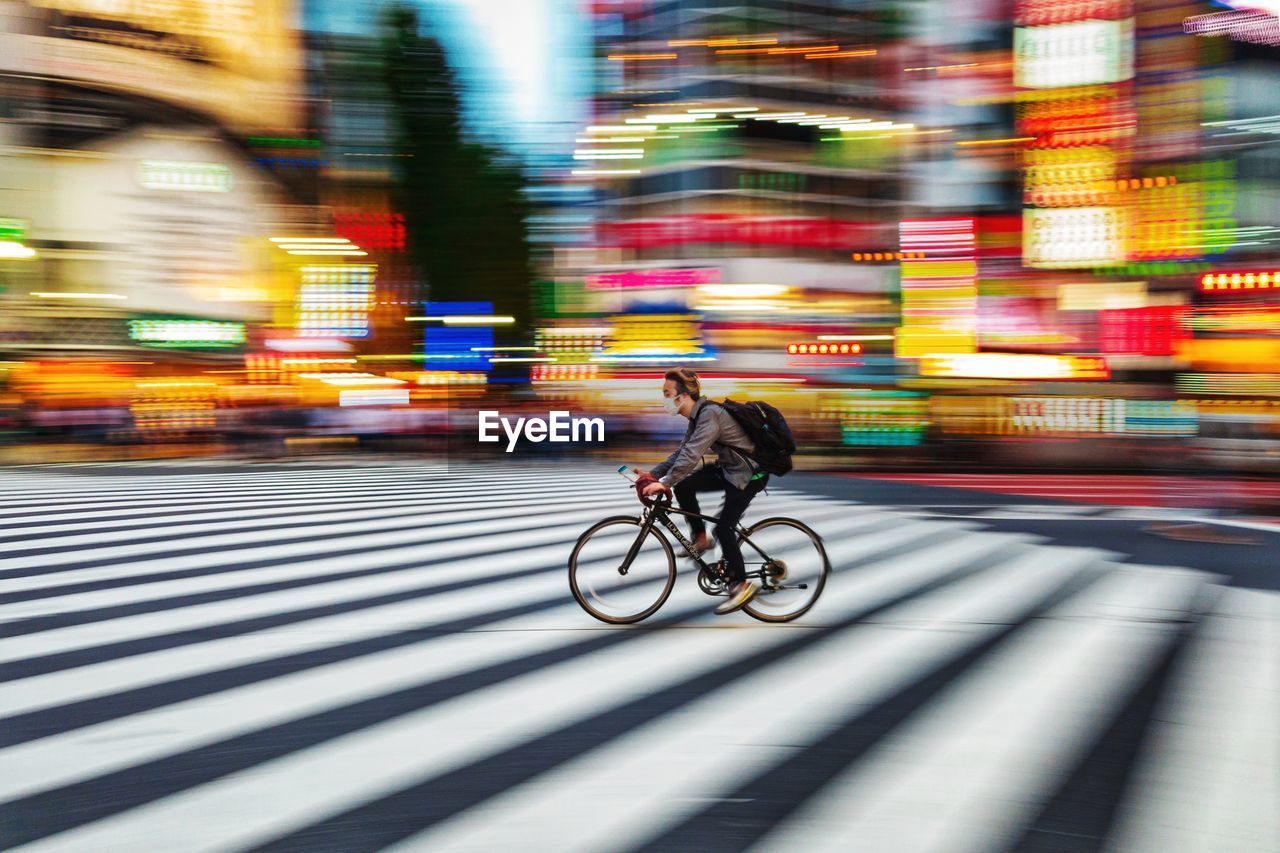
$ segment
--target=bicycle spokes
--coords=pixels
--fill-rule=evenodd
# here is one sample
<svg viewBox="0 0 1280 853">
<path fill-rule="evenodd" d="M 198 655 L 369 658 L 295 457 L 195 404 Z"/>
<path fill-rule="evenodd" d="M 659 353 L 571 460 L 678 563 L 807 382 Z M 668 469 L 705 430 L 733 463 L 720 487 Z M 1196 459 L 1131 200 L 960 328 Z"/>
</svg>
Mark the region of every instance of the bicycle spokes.
<svg viewBox="0 0 1280 853">
<path fill-rule="evenodd" d="M 775 518 L 761 522 L 750 529 L 747 537 L 763 557 L 749 567 L 761 585 L 756 598 L 748 607 L 748 614 L 767 621 L 787 621 L 807 611 L 820 594 L 829 570 L 829 564 L 820 538 L 801 523 L 791 519 Z M 750 546 L 745 542 L 741 545 L 745 549 Z"/>
<path fill-rule="evenodd" d="M 620 517 L 598 523 L 580 538 L 570 558 L 570 585 L 576 599 L 589 613 L 602 621 L 620 623 L 639 621 L 656 610 L 667 599 L 675 578 L 674 557 L 668 543 L 654 531 L 647 529 L 636 519 Z"/>
</svg>

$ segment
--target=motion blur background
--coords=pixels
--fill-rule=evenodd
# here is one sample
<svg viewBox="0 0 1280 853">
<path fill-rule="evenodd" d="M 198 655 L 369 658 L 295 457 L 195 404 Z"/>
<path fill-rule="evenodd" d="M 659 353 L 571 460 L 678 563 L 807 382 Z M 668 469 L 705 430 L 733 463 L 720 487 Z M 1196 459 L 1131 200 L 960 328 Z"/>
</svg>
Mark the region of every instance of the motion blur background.
<svg viewBox="0 0 1280 853">
<path fill-rule="evenodd" d="M 476 408 L 606 417 L 607 445 L 534 449 L 615 455 L 671 439 L 682 426 L 659 409 L 661 371 L 676 364 L 697 368 L 710 395 L 771 400 L 789 416 L 802 440 L 801 467 L 1210 471 L 1254 478 L 1280 469 L 1280 250 L 1280 28 L 1263 0 L 1244 7 L 1162 0 L 439 0 L 415 3 L 349 0 L 0 0 L 0 453 L 7 462 L 216 454 L 476 451 Z"/>
</svg>

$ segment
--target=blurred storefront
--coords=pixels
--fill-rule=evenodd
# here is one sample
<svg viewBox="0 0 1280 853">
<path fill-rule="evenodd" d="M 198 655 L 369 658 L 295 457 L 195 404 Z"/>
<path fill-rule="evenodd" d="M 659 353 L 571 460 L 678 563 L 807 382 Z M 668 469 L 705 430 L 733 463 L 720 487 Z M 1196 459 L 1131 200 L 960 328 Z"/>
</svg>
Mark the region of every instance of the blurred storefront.
<svg viewBox="0 0 1280 853">
<path fill-rule="evenodd" d="M 839 444 L 839 426 L 819 416 L 846 387 L 891 389 L 895 375 L 891 342 L 897 315 L 897 222 L 901 215 L 898 171 L 916 143 L 913 125 L 899 121 L 891 88 L 876 84 L 891 60 L 876 49 L 887 30 L 878 13 L 850 15 L 839 5 L 756 2 L 725 7 L 722 14 L 688 15 L 679 4 L 596 3 L 597 81 L 593 116 L 578 137 L 571 178 L 598 191 L 593 238 L 579 249 L 557 253 L 557 311 L 542 332 L 548 341 L 575 328 L 599 326 L 598 349 L 573 357 L 588 369 L 578 372 L 548 367 L 537 374 L 547 382 L 593 395 L 613 393 L 608 405 L 651 408 L 654 371 L 677 363 L 697 368 L 712 396 L 765 394 L 795 412 L 804 432 Z"/>
<path fill-rule="evenodd" d="M 518 408 L 566 407 L 609 418 L 609 435 L 645 443 L 680 431 L 656 406 L 661 369 L 678 364 L 699 369 L 710 396 L 767 399 L 787 410 L 815 464 L 1018 465 L 1272 469 L 1280 464 L 1280 381 L 1276 369 L 1280 281 L 1274 59 L 1245 32 L 1192 33 L 1183 26 L 1205 7 L 1177 0 L 918 2 L 846 2 L 597 0 L 586 7 L 592 27 L 590 116 L 564 151 L 535 145 L 521 206 L 534 260 L 533 329 L 492 285 L 470 285 L 464 257 L 448 297 L 432 296 L 406 216 L 407 147 L 381 64 L 385 2 L 347 8 L 269 0 L 225 0 L 166 6 L 81 0 L 0 3 L 0 392 L 6 419 L 40 433 L 151 441 L 238 435 L 376 435 L 379 427 L 442 430 L 480 401 Z M 491 232 L 481 227 L 462 255 L 483 249 Z"/>
</svg>

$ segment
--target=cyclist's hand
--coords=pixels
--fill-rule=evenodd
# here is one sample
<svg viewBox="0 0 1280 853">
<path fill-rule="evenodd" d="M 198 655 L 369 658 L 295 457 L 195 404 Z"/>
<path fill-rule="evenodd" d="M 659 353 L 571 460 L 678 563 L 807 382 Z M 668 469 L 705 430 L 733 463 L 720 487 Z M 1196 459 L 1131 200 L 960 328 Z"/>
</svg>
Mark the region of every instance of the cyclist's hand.
<svg viewBox="0 0 1280 853">
<path fill-rule="evenodd" d="M 652 476 L 649 471 L 642 469 L 636 468 L 632 468 L 631 471 L 639 478 L 643 478 Z"/>
<path fill-rule="evenodd" d="M 645 497 L 652 497 L 665 492 L 669 497 L 671 494 L 671 489 L 664 483 L 655 480 L 642 488 L 641 494 Z"/>
</svg>

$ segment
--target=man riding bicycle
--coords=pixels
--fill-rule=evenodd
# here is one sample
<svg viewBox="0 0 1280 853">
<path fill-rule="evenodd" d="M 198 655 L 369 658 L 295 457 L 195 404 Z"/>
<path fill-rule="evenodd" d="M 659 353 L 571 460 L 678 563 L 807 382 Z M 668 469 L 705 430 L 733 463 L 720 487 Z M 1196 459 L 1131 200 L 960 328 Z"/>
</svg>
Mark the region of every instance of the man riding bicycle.
<svg viewBox="0 0 1280 853">
<path fill-rule="evenodd" d="M 680 507 L 689 512 L 700 513 L 697 492 L 724 491 L 724 505 L 714 531 L 726 566 L 729 597 L 716 608 L 716 613 L 725 614 L 738 610 L 753 599 L 757 587 L 746 578 L 744 559 L 739 548 L 735 529 L 755 495 L 767 486 L 769 475 L 754 464 L 749 455 L 756 449 L 741 427 L 724 408 L 700 395 L 700 382 L 696 373 L 683 367 L 666 371 L 663 388 L 663 406 L 668 413 L 681 415 L 690 420 L 685 436 L 677 449 L 649 472 L 636 469 L 638 490 L 645 497 L 673 493 Z M 699 554 L 711 548 L 704 521 L 692 515 L 689 519 L 693 543 Z M 703 456 L 710 449 L 717 453 L 716 464 L 698 468 Z"/>
</svg>

